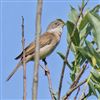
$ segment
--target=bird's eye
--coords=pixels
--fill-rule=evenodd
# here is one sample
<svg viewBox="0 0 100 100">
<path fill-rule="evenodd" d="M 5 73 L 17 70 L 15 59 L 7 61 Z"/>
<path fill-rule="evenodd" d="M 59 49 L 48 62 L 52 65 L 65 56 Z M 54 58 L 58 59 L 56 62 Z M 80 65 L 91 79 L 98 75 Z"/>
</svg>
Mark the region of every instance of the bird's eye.
<svg viewBox="0 0 100 100">
<path fill-rule="evenodd" d="M 59 23 L 56 22 L 55 25 L 59 26 Z"/>
</svg>

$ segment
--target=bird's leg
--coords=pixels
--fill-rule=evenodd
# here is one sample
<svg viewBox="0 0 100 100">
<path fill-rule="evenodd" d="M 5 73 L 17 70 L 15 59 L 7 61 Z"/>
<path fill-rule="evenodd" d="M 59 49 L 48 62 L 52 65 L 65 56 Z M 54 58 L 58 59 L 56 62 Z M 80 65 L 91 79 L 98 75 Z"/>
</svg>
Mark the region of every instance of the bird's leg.
<svg viewBox="0 0 100 100">
<path fill-rule="evenodd" d="M 42 61 L 43 61 L 46 67 L 47 64 L 46 59 L 45 57 Z"/>
<path fill-rule="evenodd" d="M 47 65 L 46 58 L 41 61 L 43 61 L 45 65 L 45 70 L 46 68 L 45 73 L 46 77 L 48 72 L 49 74 L 49 71 L 47 67 Z"/>
</svg>

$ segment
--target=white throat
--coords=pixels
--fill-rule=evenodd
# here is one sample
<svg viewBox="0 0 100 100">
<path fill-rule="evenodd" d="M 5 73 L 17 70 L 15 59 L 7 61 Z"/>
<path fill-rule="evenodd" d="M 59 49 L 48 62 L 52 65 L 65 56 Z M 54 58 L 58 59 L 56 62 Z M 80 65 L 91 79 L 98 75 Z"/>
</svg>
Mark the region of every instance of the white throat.
<svg viewBox="0 0 100 100">
<path fill-rule="evenodd" d="M 62 27 L 58 27 L 53 29 L 48 29 L 47 32 L 54 33 L 56 33 L 61 34 L 62 32 Z"/>
<path fill-rule="evenodd" d="M 47 32 L 49 32 L 55 34 L 59 42 L 62 32 L 62 27 L 58 27 L 56 28 L 47 30 Z"/>
</svg>

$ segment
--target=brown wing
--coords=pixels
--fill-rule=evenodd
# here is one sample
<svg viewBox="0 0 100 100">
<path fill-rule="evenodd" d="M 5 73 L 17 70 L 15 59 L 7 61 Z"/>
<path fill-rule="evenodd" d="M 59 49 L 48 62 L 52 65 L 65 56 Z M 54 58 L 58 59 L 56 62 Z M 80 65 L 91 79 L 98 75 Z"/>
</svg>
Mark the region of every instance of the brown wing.
<svg viewBox="0 0 100 100">
<path fill-rule="evenodd" d="M 30 52 L 34 51 L 35 47 L 35 43 L 33 42 L 29 44 L 30 45 L 25 48 L 25 55 L 26 57 L 29 53 Z M 16 59 L 22 58 L 23 52 L 22 52 L 14 59 L 18 60 Z"/>
<path fill-rule="evenodd" d="M 51 33 L 46 33 L 40 36 L 40 42 L 39 40 L 40 46 L 40 48 L 44 47 L 45 45 L 49 45 L 52 41 L 53 39 L 54 41 L 55 35 Z M 30 45 L 26 47 L 25 50 L 25 56 L 27 56 L 35 52 L 35 42 L 33 42 L 29 44 Z M 20 58 L 22 58 L 23 52 L 15 58 L 16 60 Z"/>
</svg>

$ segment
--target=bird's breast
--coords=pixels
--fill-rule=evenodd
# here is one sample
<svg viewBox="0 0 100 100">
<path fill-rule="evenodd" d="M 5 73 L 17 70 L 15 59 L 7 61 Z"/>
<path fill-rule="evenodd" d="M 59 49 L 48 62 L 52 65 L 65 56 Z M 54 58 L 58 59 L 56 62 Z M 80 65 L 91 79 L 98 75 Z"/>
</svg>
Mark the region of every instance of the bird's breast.
<svg viewBox="0 0 100 100">
<path fill-rule="evenodd" d="M 57 43 L 52 43 L 41 48 L 40 49 L 40 59 L 44 59 L 45 58 L 53 52 L 59 42 L 55 42 Z"/>
</svg>

